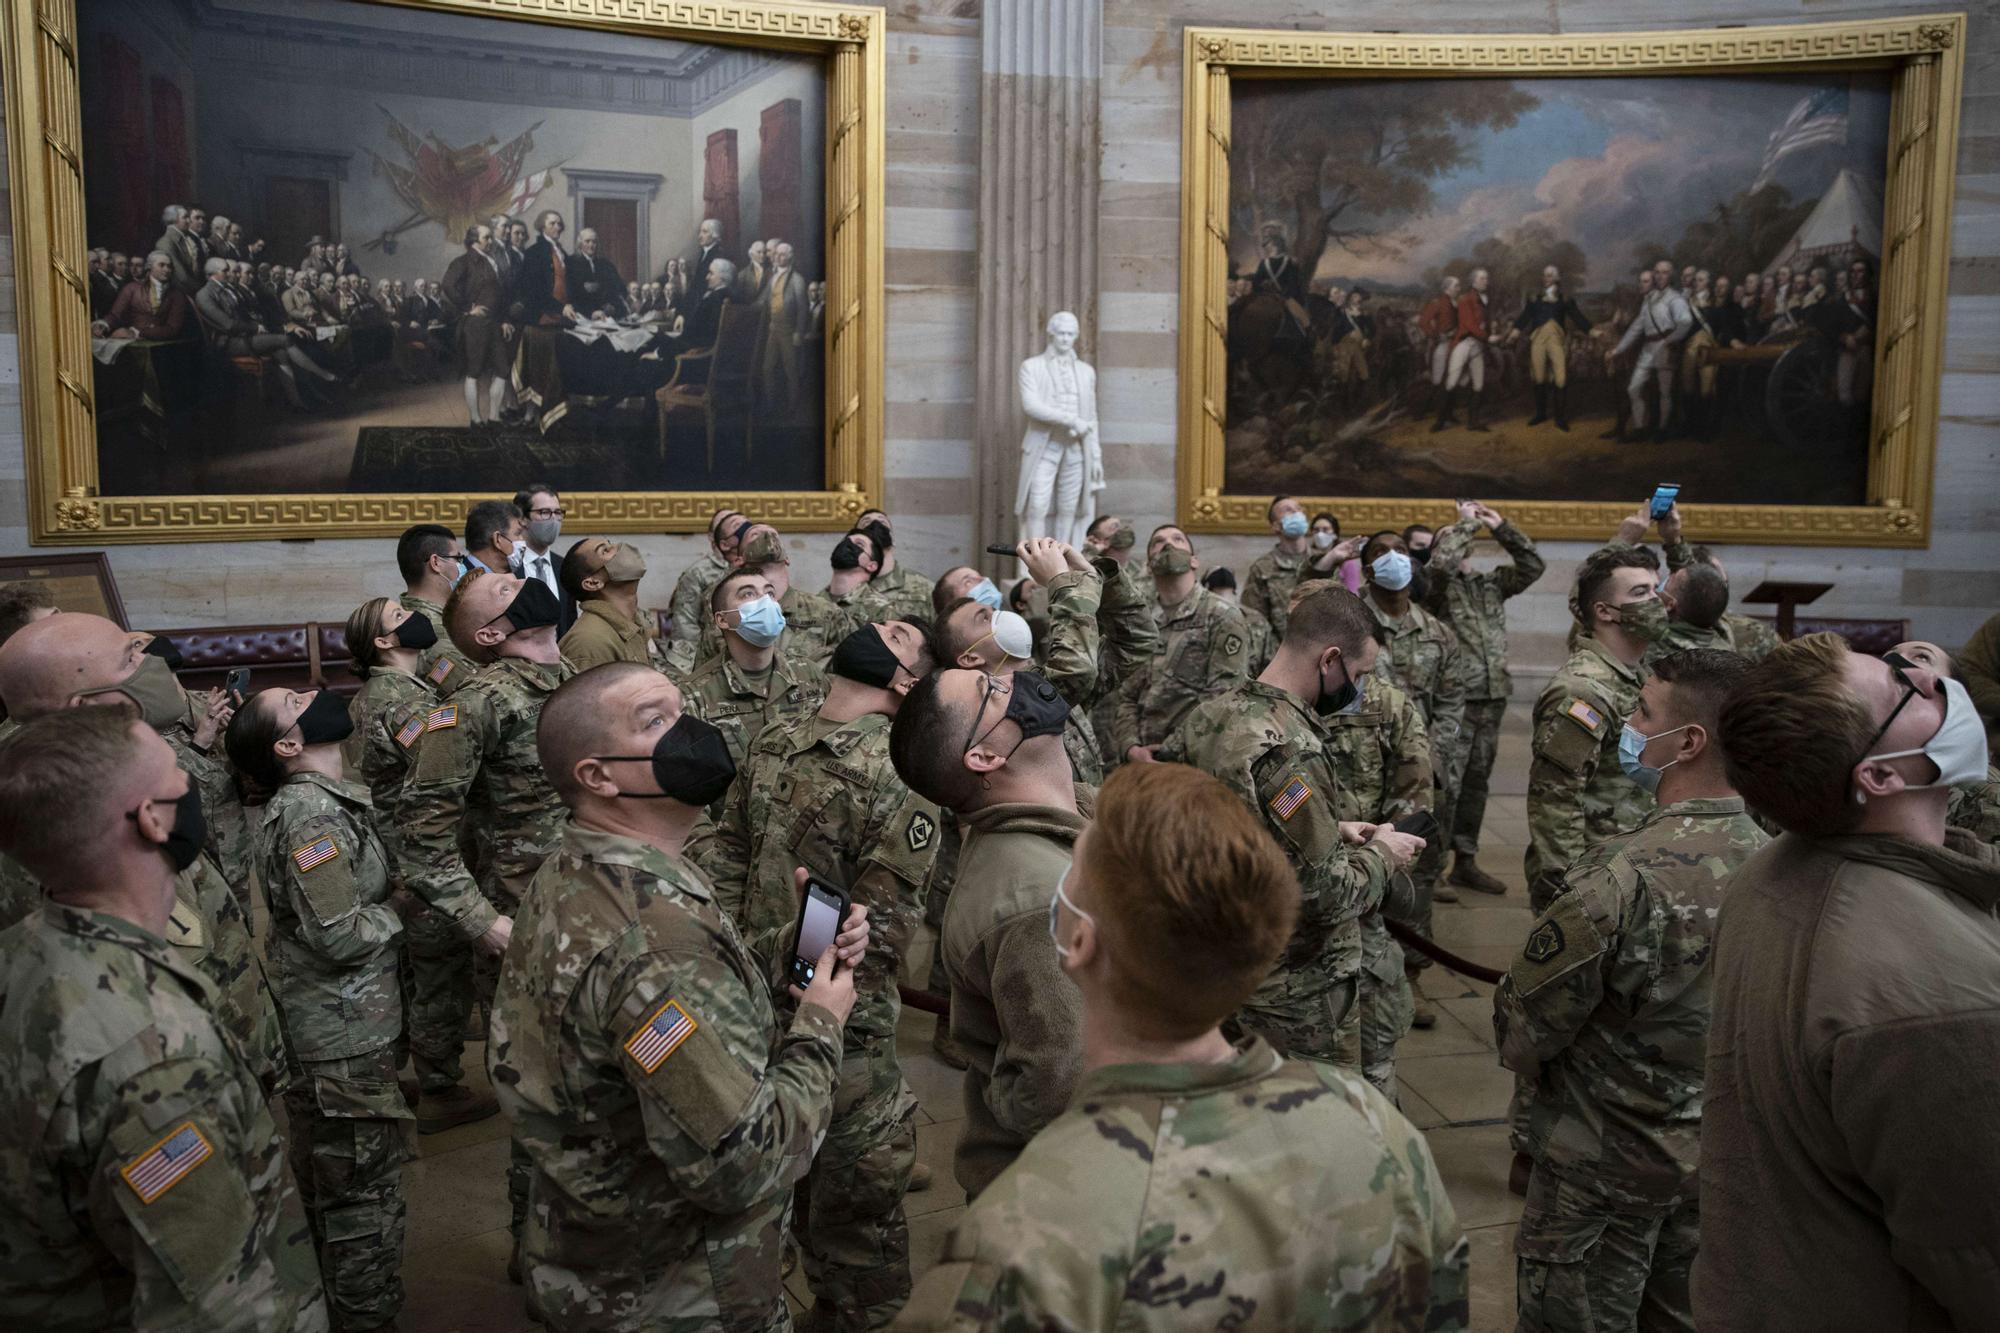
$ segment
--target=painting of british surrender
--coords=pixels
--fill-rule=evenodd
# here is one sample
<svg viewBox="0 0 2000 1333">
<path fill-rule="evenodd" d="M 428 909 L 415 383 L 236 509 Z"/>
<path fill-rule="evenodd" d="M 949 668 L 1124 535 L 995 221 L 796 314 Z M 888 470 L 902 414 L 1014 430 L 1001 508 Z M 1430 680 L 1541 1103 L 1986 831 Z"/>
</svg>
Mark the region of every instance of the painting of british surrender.
<svg viewBox="0 0 2000 1333">
<path fill-rule="evenodd" d="M 531 475 L 580 491 L 819 490 L 824 482 L 825 62 L 821 57 L 339 0 L 77 0 L 94 387 L 100 473 L 123 495 L 506 491 Z"/>
<path fill-rule="evenodd" d="M 1887 73 L 1595 78 L 1495 78 L 1237 81 L 1232 93 L 1225 468 L 1228 492 L 1615 500 L 1642 494 L 1664 477 L 1706 503 L 1853 505 L 1865 502 L 1890 93 Z"/>
</svg>

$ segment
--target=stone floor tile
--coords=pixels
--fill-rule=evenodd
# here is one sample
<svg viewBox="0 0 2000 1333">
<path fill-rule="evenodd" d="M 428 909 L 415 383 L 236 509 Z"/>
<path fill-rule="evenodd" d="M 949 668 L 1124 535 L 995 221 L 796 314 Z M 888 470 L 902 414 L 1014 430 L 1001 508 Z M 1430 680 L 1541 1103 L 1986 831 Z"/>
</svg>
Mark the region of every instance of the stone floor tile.
<svg viewBox="0 0 2000 1333">
<path fill-rule="evenodd" d="M 953 1161 L 963 1121 L 919 1126 L 917 1134 L 917 1160 L 932 1168 L 933 1182 L 928 1190 L 907 1194 L 905 1201 L 906 1216 L 913 1222 L 916 1218 L 947 1208 L 962 1207 L 965 1193 L 954 1177 Z"/>
<path fill-rule="evenodd" d="M 1514 1248 L 1517 1224 L 1482 1227 L 1469 1232 L 1471 1291 L 1469 1333 L 1514 1333 L 1517 1313 L 1516 1270 Z"/>
<path fill-rule="evenodd" d="M 486 1221 L 499 1224 L 484 1231 L 443 1244 L 407 1249 L 404 1265 L 405 1299 L 400 1326 L 415 1333 L 524 1333 L 539 1327 L 526 1316 L 524 1290 L 508 1282 L 505 1270 L 511 1247 L 504 1198 Z M 407 1232 L 413 1239 L 424 1233 L 419 1228 L 438 1219 L 411 1208 Z"/>
<path fill-rule="evenodd" d="M 1398 1061 L 1398 1076 L 1453 1123 L 1492 1119 L 1505 1116 L 1514 1085 L 1514 1074 L 1499 1067 L 1494 1051 L 1482 1050 L 1464 1054 Z"/>
<path fill-rule="evenodd" d="M 1425 1134 L 1461 1226 L 1469 1229 L 1518 1222 L 1523 1201 L 1507 1189 L 1507 1177 L 1512 1158 L 1506 1124 L 1439 1127 Z"/>
</svg>

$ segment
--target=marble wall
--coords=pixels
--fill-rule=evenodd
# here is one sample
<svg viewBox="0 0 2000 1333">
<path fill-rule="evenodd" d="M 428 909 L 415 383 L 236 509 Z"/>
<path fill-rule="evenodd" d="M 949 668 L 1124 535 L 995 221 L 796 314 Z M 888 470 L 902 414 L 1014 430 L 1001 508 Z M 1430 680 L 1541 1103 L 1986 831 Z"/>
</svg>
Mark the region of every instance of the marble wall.
<svg viewBox="0 0 2000 1333">
<path fill-rule="evenodd" d="M 1036 20 L 986 32 L 979 0 L 898 0 L 888 6 L 888 499 L 907 561 L 933 573 L 966 560 L 988 539 L 1007 537 L 1020 428 L 998 395 L 1011 391 L 1004 367 L 1039 348 L 1022 323 L 1043 299 L 1065 299 L 1078 253 L 1094 256 L 1096 287 L 1074 299 L 1096 313 L 1085 346 L 1097 365 L 1109 489 L 1103 504 L 1147 527 L 1174 512 L 1181 32 L 1188 22 L 1319 29 L 1574 31 L 1815 20 L 1937 10 L 1937 3 L 1849 3 L 1844 0 L 1428 0 L 1393 5 L 1347 0 L 1025 0 Z M 1837 586 L 1816 611 L 1861 616 L 1909 615 L 1918 633 L 1956 644 L 2000 604 L 2000 90 L 2000 0 L 1972 2 L 1957 183 L 1933 544 L 1921 552 L 1725 547 L 1734 585 L 1744 590 L 1766 577 L 1828 580 Z M 184 625 L 308 614 L 331 618 L 394 582 L 387 541 L 113 547 L 113 560 L 129 609 L 142 624 Z M 0 241 L 0 553 L 26 550 L 9 248 Z M 1514 606 L 1515 649 L 1529 679 L 1557 664 L 1570 574 L 1589 543 L 1548 543 L 1552 571 Z M 640 536 L 664 590 L 699 539 Z M 1261 538 L 1202 538 L 1204 560 L 1243 568 L 1267 545 Z M 1037 213 L 1003 233 L 992 211 L 1012 190 L 1037 193 Z M 982 225 L 986 263 L 1035 258 L 1034 275 L 1011 284 L 997 266 L 981 307 Z M 1037 95 L 1065 98 L 1060 118 L 1003 82 L 1028 76 Z M 801 539 L 800 573 L 815 569 L 831 538 Z M 1020 119 L 1016 126 L 982 125 L 982 100 Z M 1034 231 L 1066 217 L 1079 229 L 1049 242 Z M 1078 137 L 1068 153 L 1048 151 L 1054 133 Z M 1032 344 L 979 347 L 981 333 Z M 1087 127 L 1096 123 L 1094 173 Z M 1102 55 L 1078 61 L 1078 43 Z"/>
</svg>

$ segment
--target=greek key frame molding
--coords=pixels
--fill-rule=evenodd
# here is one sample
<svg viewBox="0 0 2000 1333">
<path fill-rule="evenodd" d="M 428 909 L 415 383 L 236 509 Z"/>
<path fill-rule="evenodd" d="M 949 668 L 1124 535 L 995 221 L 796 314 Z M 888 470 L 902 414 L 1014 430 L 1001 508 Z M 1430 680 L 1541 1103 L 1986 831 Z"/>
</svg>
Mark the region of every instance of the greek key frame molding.
<svg viewBox="0 0 2000 1333">
<path fill-rule="evenodd" d="M 76 0 L 18 0 L 0 13 L 0 74 L 5 90 L 30 535 L 35 545 L 394 536 L 418 521 L 458 525 L 468 504 L 490 494 L 366 493 L 119 496 L 98 467 L 90 344 Z M 886 15 L 879 6 L 794 0 L 358 0 L 366 3 L 820 55 L 827 63 L 825 207 L 828 304 L 825 490 L 770 492 L 572 492 L 565 495 L 575 529 L 604 532 L 699 532 L 720 504 L 792 530 L 840 530 L 882 497 L 884 466 L 884 132 Z"/>
<path fill-rule="evenodd" d="M 1190 26 L 1184 32 L 1177 518 L 1189 532 L 1266 532 L 1268 497 L 1225 491 L 1226 311 L 1231 83 L 1234 78 L 1329 78 L 1638 75 L 1885 69 L 1893 75 L 1873 406 L 1866 505 L 1849 506 L 1688 504 L 1684 516 L 1691 541 L 1725 543 L 1922 548 L 1929 542 L 1966 18 L 1945 12 L 1894 19 L 1658 32 L 1444 35 L 1268 31 Z M 1603 540 L 1631 510 L 1619 502 L 1509 501 L 1505 509 L 1539 537 Z M 1449 521 L 1455 512 L 1450 498 L 1301 496 L 1308 506 L 1336 506 L 1350 532 Z"/>
</svg>

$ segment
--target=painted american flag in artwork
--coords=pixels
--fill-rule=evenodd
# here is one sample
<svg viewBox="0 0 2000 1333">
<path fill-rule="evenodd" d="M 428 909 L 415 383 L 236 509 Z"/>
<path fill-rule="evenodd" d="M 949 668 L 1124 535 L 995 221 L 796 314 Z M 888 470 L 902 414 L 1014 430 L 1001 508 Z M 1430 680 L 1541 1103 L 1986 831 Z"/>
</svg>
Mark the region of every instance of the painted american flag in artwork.
<svg viewBox="0 0 2000 1333">
<path fill-rule="evenodd" d="M 150 1204 L 212 1155 L 210 1143 L 191 1122 L 187 1122 L 122 1170 L 123 1177 L 144 1204 Z"/>
<path fill-rule="evenodd" d="M 625 1051 L 650 1075 L 698 1026 L 676 1001 L 670 1000 L 659 1008 L 625 1043 Z"/>
<path fill-rule="evenodd" d="M 1826 87 L 1798 102 L 1781 126 L 1770 135 L 1761 169 L 1751 188 L 1753 192 L 1768 183 L 1779 161 L 1794 152 L 1820 144 L 1841 144 L 1846 142 L 1850 95 L 1845 87 Z"/>
</svg>

